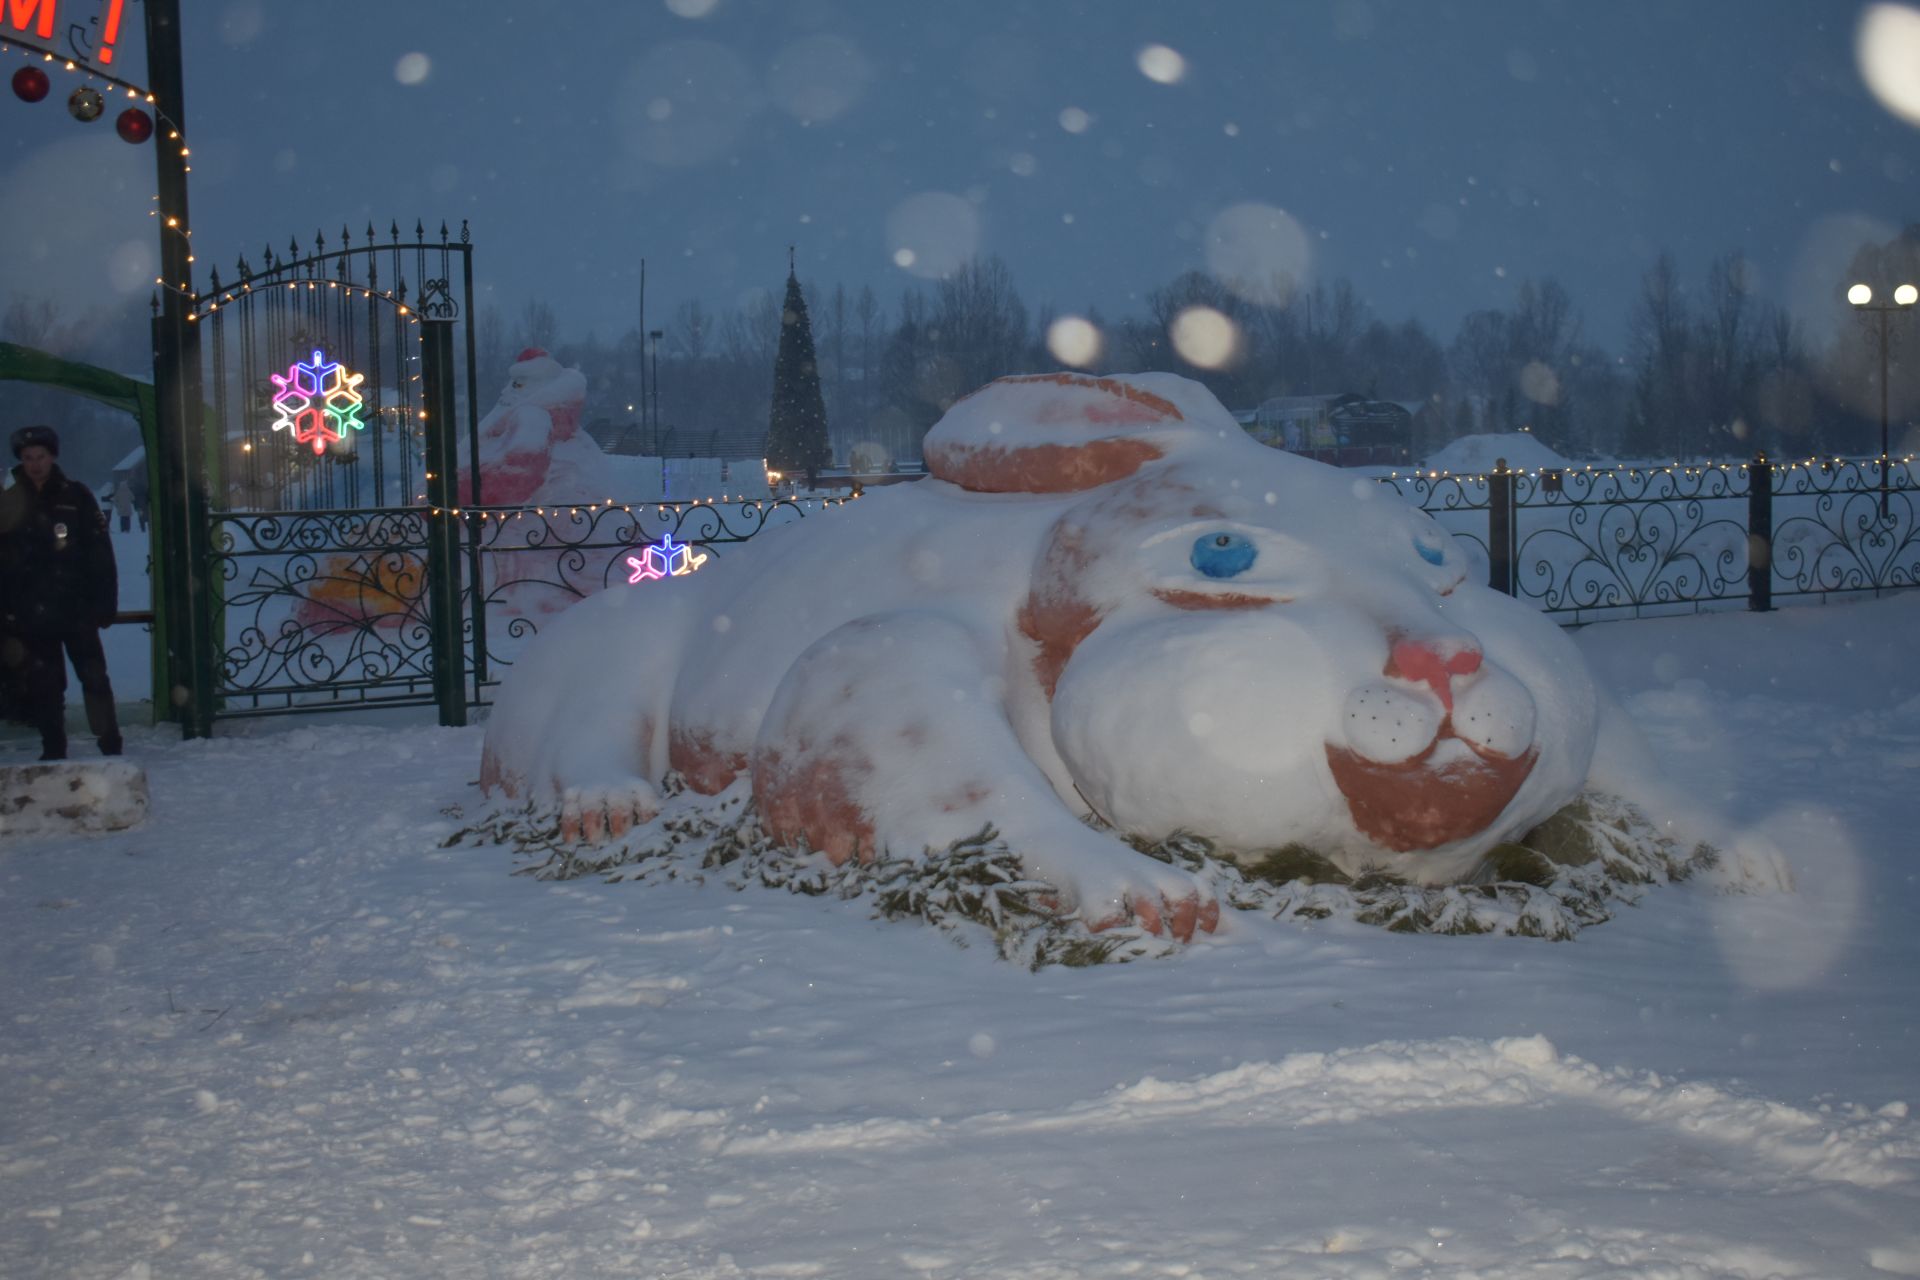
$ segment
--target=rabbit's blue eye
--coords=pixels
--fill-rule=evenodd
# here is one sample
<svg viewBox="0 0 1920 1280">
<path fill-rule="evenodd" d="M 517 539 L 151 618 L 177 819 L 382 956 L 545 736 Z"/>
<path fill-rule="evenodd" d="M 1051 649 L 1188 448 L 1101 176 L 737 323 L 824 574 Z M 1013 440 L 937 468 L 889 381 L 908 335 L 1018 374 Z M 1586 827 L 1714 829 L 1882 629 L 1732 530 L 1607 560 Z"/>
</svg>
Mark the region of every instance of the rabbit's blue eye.
<svg viewBox="0 0 1920 1280">
<path fill-rule="evenodd" d="M 1194 542 L 1190 557 L 1192 566 L 1206 576 L 1217 579 L 1232 578 L 1242 573 L 1252 566 L 1257 556 L 1257 550 L 1250 540 L 1238 534 L 1222 532 L 1203 535 Z"/>
<path fill-rule="evenodd" d="M 1437 541 L 1431 543 L 1416 537 L 1414 541 L 1415 548 L 1423 560 L 1430 564 L 1437 566 L 1442 565 L 1445 559 L 1445 548 L 1443 544 Z"/>
</svg>

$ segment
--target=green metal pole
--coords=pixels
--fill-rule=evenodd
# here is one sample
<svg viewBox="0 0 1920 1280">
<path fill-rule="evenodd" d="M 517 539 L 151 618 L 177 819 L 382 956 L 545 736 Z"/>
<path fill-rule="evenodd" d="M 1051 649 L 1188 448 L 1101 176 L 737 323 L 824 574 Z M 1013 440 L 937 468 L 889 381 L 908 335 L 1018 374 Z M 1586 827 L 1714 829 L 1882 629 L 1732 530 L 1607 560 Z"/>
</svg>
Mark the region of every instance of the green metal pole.
<svg viewBox="0 0 1920 1280">
<path fill-rule="evenodd" d="M 168 494 L 162 434 L 165 428 L 156 389 L 138 395 L 137 403 L 143 443 L 146 450 L 145 481 L 147 488 L 146 514 L 149 533 L 149 607 L 154 617 L 151 629 L 151 698 L 155 721 L 181 721 L 181 715 L 171 693 L 176 686 L 172 676 L 169 620 L 178 615 L 172 606 L 176 575 L 168 567 L 172 563 L 166 529 L 162 522 Z M 150 325 L 155 371 L 161 367 L 161 318 L 155 314 Z"/>
<path fill-rule="evenodd" d="M 470 471 L 470 492 L 464 497 L 473 508 L 484 502 L 479 458 L 477 373 L 472 301 L 474 297 L 473 256 L 464 221 L 462 225 L 464 288 L 462 295 L 467 309 L 464 327 L 464 361 L 466 368 L 466 409 L 467 455 Z M 471 603 L 470 607 L 471 701 L 478 704 L 481 687 L 488 677 L 485 579 L 482 546 L 485 533 L 485 521 L 470 512 L 468 519 L 467 569 Z"/>
<path fill-rule="evenodd" d="M 185 134 L 184 82 L 178 0 L 147 0 L 145 7 L 149 85 L 159 119 L 156 140 L 157 198 L 160 229 L 161 312 L 155 323 L 155 385 L 161 455 L 157 459 L 164 505 L 153 512 L 157 549 L 169 558 L 163 606 L 168 614 L 163 629 L 167 648 L 168 704 L 187 738 L 211 732 L 213 648 L 207 587 L 206 524 L 208 497 L 203 465 L 205 456 L 198 329 L 191 314 L 194 294 L 187 188 L 188 150 Z"/>
<path fill-rule="evenodd" d="M 423 318 L 422 383 L 426 418 L 428 570 L 427 584 L 435 694 L 442 726 L 458 726 L 466 724 L 465 651 L 461 635 L 461 526 L 458 484 L 458 424 L 455 413 L 453 323 L 450 319 Z"/>
</svg>

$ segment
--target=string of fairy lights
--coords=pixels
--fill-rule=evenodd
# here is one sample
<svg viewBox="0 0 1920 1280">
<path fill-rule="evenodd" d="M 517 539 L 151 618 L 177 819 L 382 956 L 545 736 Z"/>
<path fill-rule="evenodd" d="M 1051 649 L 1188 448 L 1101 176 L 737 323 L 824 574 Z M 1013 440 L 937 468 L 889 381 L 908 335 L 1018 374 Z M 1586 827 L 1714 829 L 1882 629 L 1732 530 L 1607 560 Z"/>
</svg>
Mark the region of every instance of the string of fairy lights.
<svg viewBox="0 0 1920 1280">
<path fill-rule="evenodd" d="M 309 292 L 316 291 L 323 282 L 331 290 L 344 290 L 347 298 L 360 297 L 396 302 L 393 290 L 376 290 L 337 280 L 315 280 L 286 281 L 283 286 L 290 290 L 298 290 L 304 286 Z M 211 296 L 206 299 L 206 311 L 210 313 L 256 292 L 250 280 L 234 287 L 221 290 L 218 296 Z M 405 303 L 396 303 L 396 313 L 407 319 L 410 325 L 418 327 L 419 319 Z M 270 282 L 263 285 L 261 292 L 282 287 L 281 282 Z"/>
<path fill-rule="evenodd" d="M 717 500 L 713 497 L 657 502 L 622 503 L 609 499 L 604 502 L 542 506 L 529 509 L 431 508 L 432 515 L 470 516 L 503 524 L 531 517 L 543 520 L 560 517 L 563 510 L 569 518 L 578 519 L 583 511 L 590 519 L 615 510 L 631 515 L 637 510 L 643 515 L 651 507 L 661 519 L 699 509 L 713 509 L 737 503 L 743 512 L 749 507 L 762 515 L 789 502 L 804 513 L 808 502 L 814 503 L 819 511 L 839 508 L 857 500 L 861 495 L 797 497 L 788 499 L 764 498 L 722 494 Z"/>
<path fill-rule="evenodd" d="M 1826 471 L 1845 466 L 1870 467 L 1881 465 L 1910 467 L 1920 455 L 1911 453 L 1897 458 L 1886 455 L 1859 457 L 1833 456 L 1827 459 L 1816 455 L 1790 462 L 1753 462 L 1646 465 L 1576 465 L 1515 468 L 1496 467 L 1485 472 L 1459 472 L 1418 468 L 1406 471 L 1392 470 L 1387 479 L 1447 480 L 1470 485 L 1484 484 L 1493 478 L 1534 478 L 1582 475 L 1625 475 L 1632 479 L 1659 475 L 1693 477 L 1702 477 L 1712 472 L 1750 472 L 1758 465 L 1765 465 L 1774 472 L 1790 472 L 1815 469 Z"/>
<path fill-rule="evenodd" d="M 122 111 L 116 122 L 116 131 L 129 144 L 142 144 L 154 135 L 157 120 L 165 145 L 177 145 L 183 161 L 192 155 L 179 124 L 163 112 L 151 90 L 11 34 L 0 40 L 0 54 L 18 53 L 29 60 L 29 65 L 17 69 L 11 79 L 13 91 L 23 102 L 34 103 L 46 98 L 52 89 L 48 69 L 78 78 L 81 82 L 68 96 L 68 112 L 85 124 L 103 116 L 108 94 L 140 104 Z M 155 285 L 188 300 L 195 298 L 190 281 L 172 282 L 156 276 Z M 180 226 L 178 218 L 168 215 L 164 225 L 187 241 L 186 263 L 195 261 L 191 248 L 191 229 Z M 149 216 L 161 217 L 158 207 L 149 210 Z M 156 192 L 150 199 L 157 206 L 161 196 Z M 98 86 L 105 86 L 109 93 L 102 93 Z M 183 166 L 190 174 L 191 164 Z"/>
<path fill-rule="evenodd" d="M 712 508 L 736 503 L 760 512 L 788 501 L 800 506 L 813 501 L 823 510 L 843 506 L 864 495 L 858 494 L 788 499 L 760 499 L 741 494 L 653 503 L 620 503 L 610 498 L 603 502 L 498 510 L 475 508 L 451 508 L 448 513 L 457 516 L 466 514 L 502 523 L 529 518 L 558 518 L 563 511 L 576 520 L 583 511 L 590 517 L 617 509 L 626 514 L 654 508 L 660 518 L 700 507 Z M 1501 469 L 1476 473 L 1435 470 L 1391 471 L 1388 479 L 1442 479 L 1467 484 L 1483 484 L 1496 475 L 1511 478 L 1538 478 L 1552 474 L 1626 475 L 1630 478 L 1660 475 L 1704 476 L 1715 471 L 1722 473 L 1751 471 L 1753 462 L 1650 466 L 1581 466 Z M 1875 466 L 1884 460 L 1905 467 L 1920 459 L 1920 454 L 1908 454 L 1898 458 L 1809 457 L 1799 461 L 1766 463 L 1775 473 L 1817 469 L 1830 471 L 1837 466 Z M 443 514 L 437 507 L 432 514 Z"/>
</svg>

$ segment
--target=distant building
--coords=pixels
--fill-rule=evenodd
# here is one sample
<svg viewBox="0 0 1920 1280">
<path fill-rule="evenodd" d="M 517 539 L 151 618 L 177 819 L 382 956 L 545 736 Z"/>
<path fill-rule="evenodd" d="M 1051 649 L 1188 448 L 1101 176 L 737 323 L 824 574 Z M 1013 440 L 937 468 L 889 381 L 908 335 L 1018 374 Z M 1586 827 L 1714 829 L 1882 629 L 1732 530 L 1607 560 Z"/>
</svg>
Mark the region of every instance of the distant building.
<svg viewBox="0 0 1920 1280">
<path fill-rule="evenodd" d="M 1317 447 L 1331 447 L 1333 439 L 1328 423 L 1328 407 L 1333 395 L 1304 395 L 1272 398 L 1261 403 L 1256 409 L 1237 412 L 1235 416 L 1257 440 L 1272 447 L 1299 453 Z"/>
<path fill-rule="evenodd" d="M 1239 412 L 1234 415 L 1260 443 L 1340 466 L 1395 465 L 1411 462 L 1415 413 L 1424 408 L 1392 401 L 1376 400 L 1350 393 L 1273 397 L 1252 410 Z"/>
<path fill-rule="evenodd" d="M 144 492 L 147 485 L 147 466 L 145 446 L 136 447 L 118 462 L 111 470 L 108 481 L 109 488 L 124 479 L 138 492 Z"/>
</svg>

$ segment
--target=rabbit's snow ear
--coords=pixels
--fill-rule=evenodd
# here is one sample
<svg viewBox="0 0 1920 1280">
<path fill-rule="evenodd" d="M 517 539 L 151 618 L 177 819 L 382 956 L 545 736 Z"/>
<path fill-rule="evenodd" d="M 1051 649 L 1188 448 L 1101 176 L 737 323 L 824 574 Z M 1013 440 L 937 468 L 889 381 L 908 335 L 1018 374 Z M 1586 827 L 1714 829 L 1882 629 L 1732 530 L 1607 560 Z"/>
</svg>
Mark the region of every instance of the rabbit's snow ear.
<svg viewBox="0 0 1920 1280">
<path fill-rule="evenodd" d="M 1176 404 L 1122 378 L 1057 373 L 1003 377 L 959 400 L 924 438 L 923 455 L 930 474 L 970 490 L 1001 493 L 1059 493 L 1086 490 L 1127 477 L 1147 463 L 1166 455 L 1190 425 Z"/>
</svg>

